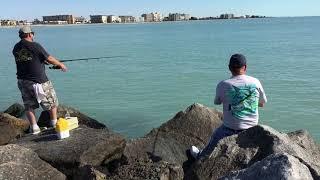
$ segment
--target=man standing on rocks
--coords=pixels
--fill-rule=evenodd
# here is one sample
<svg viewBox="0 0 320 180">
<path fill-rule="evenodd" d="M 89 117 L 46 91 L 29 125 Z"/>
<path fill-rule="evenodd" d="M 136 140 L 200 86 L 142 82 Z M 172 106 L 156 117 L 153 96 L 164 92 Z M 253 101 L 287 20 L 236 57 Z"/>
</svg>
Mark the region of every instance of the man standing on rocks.
<svg viewBox="0 0 320 180">
<path fill-rule="evenodd" d="M 191 155 L 196 159 L 199 159 L 203 157 L 208 157 L 212 152 L 220 140 L 225 137 L 240 133 L 242 131 L 257 125 L 259 117 L 258 111 L 258 107 L 263 107 L 267 100 L 265 93 L 261 84 L 259 80 L 253 77 L 246 75 L 247 65 L 245 56 L 241 54 L 235 54 L 231 56 L 229 64 L 229 70 L 231 71 L 232 77 L 229 79 L 220 82 L 217 86 L 216 90 L 216 94 L 214 102 L 217 105 L 223 104 L 223 124 L 218 128 L 214 131 L 209 142 L 205 148 L 201 152 L 196 146 L 192 146 L 190 150 Z"/>
<path fill-rule="evenodd" d="M 49 111 L 51 120 L 51 125 L 55 126 L 57 119 L 57 114 L 58 100 L 54 89 L 52 83 L 48 79 L 45 72 L 45 64 L 48 63 L 52 64 L 58 67 L 65 72 L 67 71 L 67 67 L 62 63 L 52 56 L 48 54 L 44 48 L 39 44 L 34 41 L 34 33 L 30 26 L 23 26 L 19 31 L 19 37 L 22 39 L 14 46 L 13 53 L 15 59 L 17 70 L 18 88 L 20 89 L 26 112 L 26 115 L 30 123 L 30 129 L 33 134 L 37 134 L 40 133 L 40 129 L 37 123 L 35 115 L 34 110 L 38 108 L 40 104 L 43 109 Z"/>
</svg>

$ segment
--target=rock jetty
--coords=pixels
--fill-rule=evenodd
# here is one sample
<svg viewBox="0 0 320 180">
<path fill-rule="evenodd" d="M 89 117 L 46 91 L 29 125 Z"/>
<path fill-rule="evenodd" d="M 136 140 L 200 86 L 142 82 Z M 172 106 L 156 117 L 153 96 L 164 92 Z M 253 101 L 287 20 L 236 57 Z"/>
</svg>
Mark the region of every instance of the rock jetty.
<svg viewBox="0 0 320 180">
<path fill-rule="evenodd" d="M 283 133 L 264 125 L 259 125 L 235 135 L 222 139 L 212 153 L 210 157 L 196 161 L 189 157 L 188 149 L 193 145 L 204 147 L 208 141 L 213 130 L 221 125 L 222 113 L 218 111 L 199 104 L 194 104 L 179 112 L 171 119 L 157 128 L 153 129 L 143 137 L 128 140 L 121 135 L 112 131 L 103 124 L 85 115 L 76 109 L 61 105 L 58 110 L 60 116 L 64 116 L 67 111 L 70 115 L 79 117 L 80 127 L 71 131 L 71 137 L 62 140 L 58 140 L 53 129 L 44 130 L 38 135 L 31 135 L 26 133 L 29 125 L 27 121 L 18 118 L 5 113 L 0 113 L 0 130 L 2 134 L 0 138 L 0 179 L 69 179 L 82 180 L 121 179 L 125 180 L 129 179 L 192 180 L 230 180 L 237 179 L 254 180 L 258 179 L 267 180 L 274 179 L 293 180 L 320 180 L 320 147 L 304 129 L 288 133 Z M 48 113 L 43 112 L 39 119 L 40 126 L 47 126 Z M 21 114 L 22 108 L 13 111 L 12 115 Z M 13 107 L 20 107 L 16 103 Z"/>
</svg>

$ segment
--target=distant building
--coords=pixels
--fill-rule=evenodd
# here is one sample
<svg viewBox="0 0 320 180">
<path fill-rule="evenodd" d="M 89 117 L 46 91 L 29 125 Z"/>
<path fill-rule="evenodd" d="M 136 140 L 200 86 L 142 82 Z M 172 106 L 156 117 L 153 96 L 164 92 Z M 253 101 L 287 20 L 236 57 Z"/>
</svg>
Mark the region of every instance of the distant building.
<svg viewBox="0 0 320 180">
<path fill-rule="evenodd" d="M 190 20 L 191 17 L 190 14 L 182 14 L 182 19 L 188 21 L 186 20 Z"/>
<path fill-rule="evenodd" d="M 36 25 L 37 24 L 42 24 L 43 22 L 38 19 L 34 19 L 35 20 L 31 23 Z"/>
<path fill-rule="evenodd" d="M 107 15 L 107 22 L 110 23 L 121 23 L 122 21 L 122 19 L 118 16 L 113 15 L 109 15 L 108 17 Z"/>
<path fill-rule="evenodd" d="M 143 17 L 139 17 L 135 20 L 138 22 L 144 22 L 144 18 Z"/>
<path fill-rule="evenodd" d="M 235 17 L 234 14 L 221 14 L 220 17 L 220 19 L 233 19 Z"/>
<path fill-rule="evenodd" d="M 21 21 L 17 21 L 17 25 L 20 26 L 26 25 L 30 25 L 33 23 L 26 21 L 28 20 L 19 20 Z"/>
<path fill-rule="evenodd" d="M 162 18 L 160 13 L 154 12 L 156 13 L 143 14 L 140 16 L 144 18 L 144 22 L 158 22 L 162 21 Z"/>
<path fill-rule="evenodd" d="M 1 20 L 1 26 L 16 26 L 17 25 L 17 21 L 15 20 Z"/>
<path fill-rule="evenodd" d="M 169 21 L 169 17 L 165 17 L 164 16 L 163 21 Z"/>
<path fill-rule="evenodd" d="M 75 17 L 75 24 L 82 24 L 87 23 L 87 19 L 85 17 L 79 16 L 81 17 Z"/>
<path fill-rule="evenodd" d="M 119 16 L 119 18 L 120 18 L 122 23 L 131 23 L 136 22 L 136 21 L 135 17 L 131 16 Z"/>
<path fill-rule="evenodd" d="M 108 16 L 104 15 L 90 15 L 90 19 L 91 23 L 107 23 Z"/>
<path fill-rule="evenodd" d="M 156 22 L 160 22 L 162 19 L 161 14 L 156 12 L 157 13 L 150 13 L 153 14 L 153 21 Z"/>
<path fill-rule="evenodd" d="M 211 20 L 220 19 L 220 16 L 216 16 L 218 17 L 202 17 L 198 19 L 200 20 Z"/>
<path fill-rule="evenodd" d="M 66 21 L 51 21 L 47 22 L 43 22 L 46 24 L 50 24 L 63 25 L 68 24 L 68 22 Z"/>
<path fill-rule="evenodd" d="M 173 13 L 170 13 L 168 19 L 170 21 L 183 21 L 190 20 L 191 16 L 188 14 Z"/>
<path fill-rule="evenodd" d="M 153 22 L 153 14 L 149 13 L 150 14 L 143 14 L 140 16 L 144 18 L 144 22 Z"/>
<path fill-rule="evenodd" d="M 178 13 L 170 13 L 168 17 L 168 20 L 171 21 L 180 21 L 180 14 Z"/>
<path fill-rule="evenodd" d="M 62 24 L 66 22 L 68 24 L 73 24 L 75 23 L 75 19 L 73 15 L 55 15 L 53 16 L 43 16 L 43 22 L 49 24 Z"/>
</svg>

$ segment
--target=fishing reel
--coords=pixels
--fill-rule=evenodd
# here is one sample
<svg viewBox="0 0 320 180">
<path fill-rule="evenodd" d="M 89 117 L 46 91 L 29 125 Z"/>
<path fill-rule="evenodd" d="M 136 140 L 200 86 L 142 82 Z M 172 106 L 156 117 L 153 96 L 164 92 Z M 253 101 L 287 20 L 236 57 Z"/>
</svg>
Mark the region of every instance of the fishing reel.
<svg viewBox="0 0 320 180">
<path fill-rule="evenodd" d="M 58 66 L 54 65 L 50 67 L 48 68 L 50 69 L 62 69 Z M 47 61 L 44 61 L 45 65 L 49 65 L 51 64 Z"/>
</svg>

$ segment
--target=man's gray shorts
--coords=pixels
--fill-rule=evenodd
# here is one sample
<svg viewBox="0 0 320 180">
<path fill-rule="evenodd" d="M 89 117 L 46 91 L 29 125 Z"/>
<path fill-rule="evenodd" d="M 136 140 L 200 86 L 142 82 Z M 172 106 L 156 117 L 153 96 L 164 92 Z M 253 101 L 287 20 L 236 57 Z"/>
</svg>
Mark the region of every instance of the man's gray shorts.
<svg viewBox="0 0 320 180">
<path fill-rule="evenodd" d="M 22 97 L 24 104 L 26 110 L 31 109 L 29 108 L 35 109 L 39 108 L 39 104 L 37 100 L 36 95 L 33 88 L 33 84 L 36 84 L 32 81 L 19 79 L 18 82 L 18 87 L 21 91 Z M 50 110 L 53 108 L 58 106 L 58 100 L 54 89 L 51 81 L 47 81 L 47 82 L 41 84 L 44 92 L 45 93 L 45 97 L 40 103 L 41 107 L 45 110 Z"/>
</svg>

